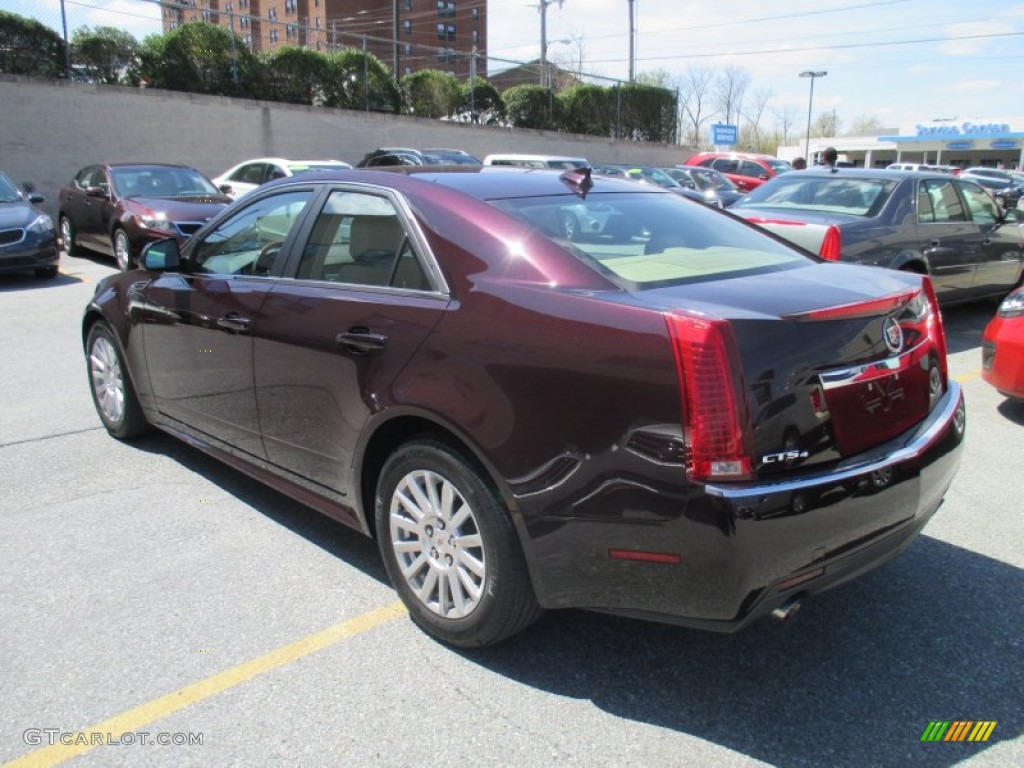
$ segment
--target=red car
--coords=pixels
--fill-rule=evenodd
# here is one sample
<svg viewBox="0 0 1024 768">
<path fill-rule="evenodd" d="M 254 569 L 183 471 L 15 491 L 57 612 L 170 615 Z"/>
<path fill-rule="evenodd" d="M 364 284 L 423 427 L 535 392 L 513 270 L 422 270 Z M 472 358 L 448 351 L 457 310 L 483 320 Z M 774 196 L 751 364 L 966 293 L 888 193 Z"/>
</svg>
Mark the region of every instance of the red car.
<svg viewBox="0 0 1024 768">
<path fill-rule="evenodd" d="M 493 644 L 527 627 L 546 608 L 587 608 L 732 632 L 769 613 L 785 618 L 805 599 L 884 563 L 910 543 L 936 511 L 959 466 L 965 420 L 961 387 L 947 375 L 945 342 L 936 299 L 926 276 L 822 261 L 734 217 L 654 186 L 572 170 L 420 166 L 394 171 L 357 170 L 300 175 L 263 185 L 228 208 L 183 244 L 171 238 L 145 246 L 138 270 L 103 278 L 83 315 L 82 338 L 97 415 L 113 437 L 128 440 L 155 426 L 377 540 L 386 569 L 414 621 L 441 640 L 461 647 Z M 604 225 L 565 236 L 564 214 Z"/>
<path fill-rule="evenodd" d="M 684 165 L 711 168 L 720 172 L 745 192 L 756 188 L 765 182 L 779 175 L 793 170 L 790 163 L 773 156 L 760 154 L 732 152 L 730 153 L 702 152 L 691 157 Z"/>
<path fill-rule="evenodd" d="M 1001 303 L 995 316 L 984 330 L 982 348 L 983 378 L 1007 398 L 1024 401 L 1024 286 L 1009 294 Z"/>
<path fill-rule="evenodd" d="M 112 164 L 87 166 L 80 171 L 70 183 L 59 190 L 59 229 L 65 251 L 71 256 L 80 246 L 114 257 L 122 272 L 132 267 L 139 252 L 146 243 L 171 236 L 184 240 L 232 201 L 199 171 L 185 166 L 157 164 Z"/>
</svg>

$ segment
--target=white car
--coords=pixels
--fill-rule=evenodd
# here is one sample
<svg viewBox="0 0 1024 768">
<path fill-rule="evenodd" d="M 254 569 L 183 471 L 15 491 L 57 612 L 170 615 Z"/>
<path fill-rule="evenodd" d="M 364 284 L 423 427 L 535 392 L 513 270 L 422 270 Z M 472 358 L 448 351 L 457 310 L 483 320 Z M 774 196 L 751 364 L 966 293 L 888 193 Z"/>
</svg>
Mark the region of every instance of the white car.
<svg viewBox="0 0 1024 768">
<path fill-rule="evenodd" d="M 312 171 L 350 169 L 352 165 L 338 160 L 290 160 L 282 158 L 260 158 L 245 161 L 231 168 L 212 180 L 216 185 L 232 198 L 238 198 L 264 183 L 277 179 Z"/>
</svg>

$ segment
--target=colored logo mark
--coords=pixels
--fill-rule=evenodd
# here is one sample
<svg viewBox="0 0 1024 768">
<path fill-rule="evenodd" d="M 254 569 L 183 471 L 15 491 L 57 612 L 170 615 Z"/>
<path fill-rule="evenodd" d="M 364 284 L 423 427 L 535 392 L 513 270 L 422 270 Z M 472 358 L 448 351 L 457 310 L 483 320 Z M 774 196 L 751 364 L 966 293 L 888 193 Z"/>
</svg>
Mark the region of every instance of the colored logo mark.
<svg viewBox="0 0 1024 768">
<path fill-rule="evenodd" d="M 988 741 L 998 721 L 931 721 L 926 728 L 920 739 L 923 742 L 933 742 L 938 741 L 959 742 L 967 741 L 974 742 L 983 742 Z"/>
</svg>

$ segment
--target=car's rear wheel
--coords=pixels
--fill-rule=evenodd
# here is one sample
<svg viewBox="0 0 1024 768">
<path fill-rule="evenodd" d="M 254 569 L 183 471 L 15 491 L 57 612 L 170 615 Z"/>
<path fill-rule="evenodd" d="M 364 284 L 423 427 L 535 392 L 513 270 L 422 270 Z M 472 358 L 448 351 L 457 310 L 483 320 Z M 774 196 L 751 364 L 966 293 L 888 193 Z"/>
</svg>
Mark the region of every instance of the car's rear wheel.
<svg viewBox="0 0 1024 768">
<path fill-rule="evenodd" d="M 90 389 L 96 410 L 108 432 L 119 439 L 128 439 L 146 433 L 149 427 L 126 369 L 116 340 L 110 327 L 105 322 L 97 322 L 90 330 L 86 344 Z"/>
<path fill-rule="evenodd" d="M 461 647 L 482 647 L 503 641 L 530 626 L 541 614 L 528 574 L 525 559 L 508 510 L 481 467 L 453 446 L 438 440 L 421 440 L 407 443 L 393 453 L 382 469 L 375 502 L 377 536 L 387 571 L 415 623 L 442 642 Z"/>
<path fill-rule="evenodd" d="M 80 250 L 75 241 L 75 229 L 70 219 L 62 213 L 59 218 L 59 224 L 62 242 L 65 253 L 70 256 L 77 255 Z"/>
<path fill-rule="evenodd" d="M 36 278 L 47 279 L 51 279 L 56 277 L 59 271 L 58 266 L 54 265 L 35 269 L 34 271 Z"/>
<path fill-rule="evenodd" d="M 562 224 L 563 234 L 565 238 L 571 241 L 577 241 L 580 237 L 580 223 L 576 215 L 570 212 L 562 212 Z"/>
<path fill-rule="evenodd" d="M 118 267 L 122 272 L 127 271 L 133 267 L 133 260 L 130 242 L 126 233 L 123 229 L 115 229 L 113 236 L 113 248 Z"/>
</svg>

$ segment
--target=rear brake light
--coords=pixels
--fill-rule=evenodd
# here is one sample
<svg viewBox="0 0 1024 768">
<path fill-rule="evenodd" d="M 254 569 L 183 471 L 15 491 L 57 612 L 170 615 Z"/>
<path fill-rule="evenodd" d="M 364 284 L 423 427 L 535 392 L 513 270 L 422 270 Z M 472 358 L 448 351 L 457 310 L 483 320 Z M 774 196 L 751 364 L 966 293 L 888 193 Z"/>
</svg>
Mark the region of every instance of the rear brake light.
<svg viewBox="0 0 1024 768">
<path fill-rule="evenodd" d="M 738 353 L 731 325 L 726 321 L 671 312 L 665 316 L 675 355 L 682 398 L 683 418 L 688 450 L 687 473 L 689 479 L 696 481 L 749 479 L 752 475 L 751 439 Z"/>
<path fill-rule="evenodd" d="M 841 236 L 839 228 L 835 225 L 830 225 L 827 229 L 818 254 L 821 259 L 829 261 L 839 261 L 841 248 Z"/>
<path fill-rule="evenodd" d="M 930 309 L 926 323 L 928 337 L 937 355 L 943 390 L 948 386 L 947 348 L 945 335 L 938 303 L 930 277 L 926 275 L 923 279 L 925 293 Z"/>
</svg>

